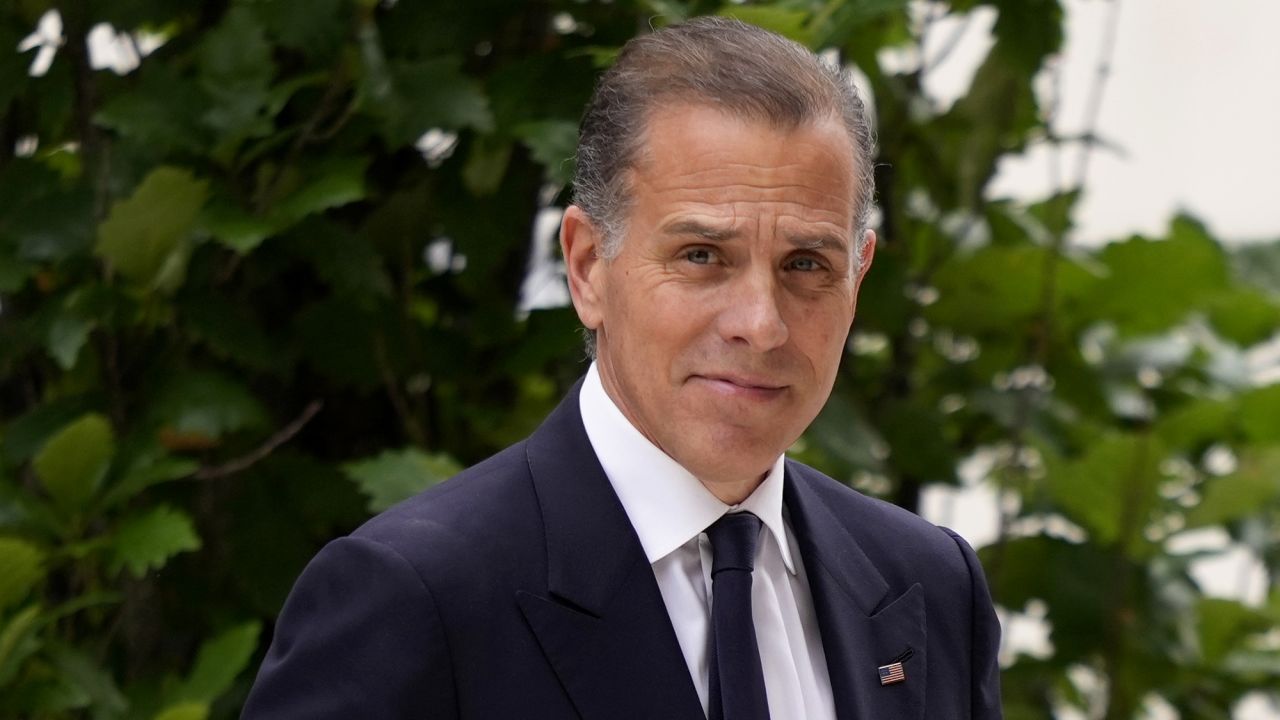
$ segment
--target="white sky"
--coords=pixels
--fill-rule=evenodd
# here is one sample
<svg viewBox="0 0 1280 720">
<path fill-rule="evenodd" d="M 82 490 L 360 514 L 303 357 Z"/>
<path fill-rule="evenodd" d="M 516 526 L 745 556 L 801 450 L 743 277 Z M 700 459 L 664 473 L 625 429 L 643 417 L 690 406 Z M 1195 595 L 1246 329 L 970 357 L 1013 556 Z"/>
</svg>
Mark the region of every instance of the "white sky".
<svg viewBox="0 0 1280 720">
<path fill-rule="evenodd" d="M 1225 240 L 1264 240 L 1280 238 L 1280 50 L 1273 30 L 1280 25 L 1280 3 L 1273 0 L 1119 0 L 1119 25 L 1098 126 L 1098 134 L 1121 147 L 1123 156 L 1106 150 L 1095 151 L 1085 185 L 1086 192 L 1077 216 L 1080 240 L 1094 242 L 1123 237 L 1133 232 L 1160 234 L 1175 211 L 1188 210 L 1206 222 L 1215 235 Z M 1111 0 L 1067 0 L 1068 21 L 1063 60 L 1061 131 L 1082 132 L 1087 97 L 1093 84 Z M 1047 152 L 1043 149 L 1004 166 L 992 189 L 997 194 L 1037 198 L 1048 190 Z"/>
</svg>

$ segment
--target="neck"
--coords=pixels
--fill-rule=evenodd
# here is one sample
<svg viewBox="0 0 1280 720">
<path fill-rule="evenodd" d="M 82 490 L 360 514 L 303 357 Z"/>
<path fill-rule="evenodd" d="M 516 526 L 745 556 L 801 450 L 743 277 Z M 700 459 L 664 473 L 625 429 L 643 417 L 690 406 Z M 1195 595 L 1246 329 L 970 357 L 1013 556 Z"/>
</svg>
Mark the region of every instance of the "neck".
<svg viewBox="0 0 1280 720">
<path fill-rule="evenodd" d="M 754 479 L 742 480 L 725 479 L 721 480 L 710 480 L 699 477 L 699 482 L 712 494 L 722 502 L 728 505 L 738 505 L 747 499 L 762 483 L 769 473 L 765 472 Z"/>
</svg>

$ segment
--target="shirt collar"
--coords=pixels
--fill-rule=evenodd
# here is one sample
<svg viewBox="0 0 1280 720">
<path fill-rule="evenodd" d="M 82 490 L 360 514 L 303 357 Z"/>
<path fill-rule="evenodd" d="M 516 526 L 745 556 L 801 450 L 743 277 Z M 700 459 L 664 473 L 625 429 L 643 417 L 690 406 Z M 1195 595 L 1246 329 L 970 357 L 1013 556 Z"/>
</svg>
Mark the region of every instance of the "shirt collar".
<svg viewBox="0 0 1280 720">
<path fill-rule="evenodd" d="M 714 496 L 698 479 L 641 434 L 622 413 L 603 387 L 597 367 L 593 361 L 583 382 L 579 397 L 580 410 L 589 440 L 607 476 L 637 533 L 648 560 L 652 564 L 696 537 L 721 516 L 733 511 L 749 511 L 760 518 L 774 538 L 788 572 L 795 573 L 783 520 L 784 456 L 779 456 L 764 480 L 748 498 L 738 505 L 727 505 Z"/>
</svg>

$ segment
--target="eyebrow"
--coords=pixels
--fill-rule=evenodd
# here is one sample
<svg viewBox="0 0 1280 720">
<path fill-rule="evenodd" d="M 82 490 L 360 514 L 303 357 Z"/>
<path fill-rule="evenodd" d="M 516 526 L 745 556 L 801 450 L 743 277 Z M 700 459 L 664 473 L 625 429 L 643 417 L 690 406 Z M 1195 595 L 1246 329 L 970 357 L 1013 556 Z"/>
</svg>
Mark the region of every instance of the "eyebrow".
<svg viewBox="0 0 1280 720">
<path fill-rule="evenodd" d="M 848 250 L 848 243 L 843 237 L 830 233 L 820 232 L 818 233 L 810 233 L 788 234 L 787 239 L 794 247 L 811 250 L 819 250 L 830 248 L 845 254 Z"/>
<path fill-rule="evenodd" d="M 663 229 L 664 234 L 673 235 L 694 235 L 713 242 L 721 242 L 733 239 L 739 235 L 739 231 L 732 228 L 716 228 L 695 220 L 686 219 L 674 222 Z"/>
<path fill-rule="evenodd" d="M 719 228 L 708 225 L 696 220 L 686 219 L 674 222 L 663 229 L 663 233 L 669 235 L 693 235 L 711 242 L 724 242 L 738 237 L 741 232 L 732 228 Z M 810 250 L 834 249 L 839 252 L 847 252 L 848 244 L 845 239 L 835 234 L 826 232 L 806 233 L 787 234 L 786 240 L 796 248 Z"/>
</svg>

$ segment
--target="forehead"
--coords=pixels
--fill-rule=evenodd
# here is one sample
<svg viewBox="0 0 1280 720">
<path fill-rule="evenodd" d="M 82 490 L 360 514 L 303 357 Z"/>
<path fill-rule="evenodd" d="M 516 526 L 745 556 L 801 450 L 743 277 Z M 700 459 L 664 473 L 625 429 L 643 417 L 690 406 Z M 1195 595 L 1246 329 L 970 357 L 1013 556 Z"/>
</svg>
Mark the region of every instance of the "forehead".
<svg viewBox="0 0 1280 720">
<path fill-rule="evenodd" d="M 701 205 L 735 213 L 768 207 L 775 210 L 788 208 L 810 219 L 852 227 L 857 184 L 852 144 L 842 123 L 835 117 L 818 118 L 789 127 L 734 115 L 707 105 L 686 104 L 664 107 L 652 112 L 647 119 L 642 145 L 632 169 L 633 200 L 639 203 L 666 205 Z"/>
</svg>

